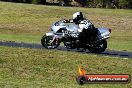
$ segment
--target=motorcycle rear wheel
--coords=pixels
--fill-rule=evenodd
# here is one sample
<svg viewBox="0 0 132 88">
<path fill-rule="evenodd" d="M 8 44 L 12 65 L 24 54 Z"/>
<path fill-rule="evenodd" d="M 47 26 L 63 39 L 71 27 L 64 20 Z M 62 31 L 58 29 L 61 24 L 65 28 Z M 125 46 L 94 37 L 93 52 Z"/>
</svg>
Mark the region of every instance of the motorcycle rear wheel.
<svg viewBox="0 0 132 88">
<path fill-rule="evenodd" d="M 47 49 L 53 49 L 57 48 L 60 44 L 60 40 L 59 39 L 57 40 L 52 41 L 54 42 L 50 42 L 54 39 L 53 38 L 52 36 L 48 36 L 44 35 L 41 40 L 41 42 L 42 46 L 46 48 Z"/>
<path fill-rule="evenodd" d="M 88 49 L 91 53 L 101 53 L 105 51 L 107 47 L 107 42 L 108 41 L 104 40 L 100 42 L 99 42 L 96 44 L 91 45 Z"/>
</svg>

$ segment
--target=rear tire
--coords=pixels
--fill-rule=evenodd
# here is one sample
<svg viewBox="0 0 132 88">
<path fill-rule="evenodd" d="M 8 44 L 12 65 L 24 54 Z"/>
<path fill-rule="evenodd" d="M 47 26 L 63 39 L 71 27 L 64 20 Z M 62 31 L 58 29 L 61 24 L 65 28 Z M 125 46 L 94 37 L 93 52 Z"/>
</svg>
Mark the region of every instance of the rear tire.
<svg viewBox="0 0 132 88">
<path fill-rule="evenodd" d="M 102 41 L 97 43 L 90 46 L 88 50 L 92 53 L 101 53 L 105 51 L 107 47 L 107 41 L 105 40 Z"/>
<path fill-rule="evenodd" d="M 60 40 L 58 39 L 54 41 L 51 43 L 50 43 L 53 39 L 53 37 L 52 36 L 48 36 L 44 35 L 41 40 L 41 42 L 42 46 L 48 49 L 53 49 L 57 48 L 60 44 Z"/>
</svg>

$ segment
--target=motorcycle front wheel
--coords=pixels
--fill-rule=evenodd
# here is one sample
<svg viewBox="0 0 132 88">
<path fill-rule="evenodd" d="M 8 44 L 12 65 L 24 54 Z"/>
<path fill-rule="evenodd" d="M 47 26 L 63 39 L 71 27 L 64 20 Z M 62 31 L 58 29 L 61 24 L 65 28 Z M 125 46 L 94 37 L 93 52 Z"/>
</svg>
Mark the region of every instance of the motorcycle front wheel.
<svg viewBox="0 0 132 88">
<path fill-rule="evenodd" d="M 41 42 L 42 46 L 48 49 L 53 49 L 57 48 L 60 44 L 60 40 L 58 39 L 54 39 L 53 41 L 53 36 L 48 36 L 44 35 L 41 40 Z"/>
<path fill-rule="evenodd" d="M 107 47 L 107 41 L 105 40 L 102 41 L 97 43 L 90 46 L 88 49 L 91 53 L 100 53 L 104 52 Z"/>
</svg>

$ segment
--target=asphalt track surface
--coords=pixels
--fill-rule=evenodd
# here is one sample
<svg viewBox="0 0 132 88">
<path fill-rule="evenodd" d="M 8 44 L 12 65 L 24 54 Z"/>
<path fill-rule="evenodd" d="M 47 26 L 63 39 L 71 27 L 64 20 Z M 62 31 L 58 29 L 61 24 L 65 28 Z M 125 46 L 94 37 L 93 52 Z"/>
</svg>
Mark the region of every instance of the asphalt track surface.
<svg viewBox="0 0 132 88">
<path fill-rule="evenodd" d="M 38 44 L 23 43 L 14 42 L 4 41 L 5 42 L 0 41 L 0 46 L 16 47 L 30 48 L 33 49 L 45 49 L 42 45 Z M 132 58 L 132 52 L 122 51 L 107 50 L 101 54 L 99 55 L 114 57 L 128 58 Z M 88 51 L 84 52 L 80 52 L 75 49 L 67 49 L 63 46 L 59 46 L 56 50 L 65 51 L 73 52 L 77 52 L 85 54 L 90 54 L 90 52 Z"/>
</svg>

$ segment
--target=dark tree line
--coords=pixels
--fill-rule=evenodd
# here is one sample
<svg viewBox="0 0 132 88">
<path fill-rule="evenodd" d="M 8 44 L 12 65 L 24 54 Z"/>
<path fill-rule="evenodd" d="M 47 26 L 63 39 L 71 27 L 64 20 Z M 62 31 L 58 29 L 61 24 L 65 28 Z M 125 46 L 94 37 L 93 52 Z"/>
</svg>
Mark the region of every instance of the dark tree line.
<svg viewBox="0 0 132 88">
<path fill-rule="evenodd" d="M 105 8 L 132 8 L 132 0 L 89 0 L 88 3 L 89 8 L 90 7 L 94 7 Z"/>
<path fill-rule="evenodd" d="M 46 4 L 46 0 L 0 0 L 1 1 L 13 2 L 20 3 L 26 3 L 39 4 Z"/>
<path fill-rule="evenodd" d="M 71 2 L 75 2 L 79 3 L 79 5 L 84 7 L 85 5 L 85 7 L 100 8 L 123 8 L 132 9 L 132 0 L 58 0 L 58 3 L 62 2 L 61 3 L 63 2 L 65 5 L 72 5 Z M 47 1 L 49 0 L 0 0 L 3 1 L 15 2 L 22 3 L 27 3 L 42 4 L 47 4 Z M 52 0 L 53 2 L 56 0 Z"/>
</svg>

